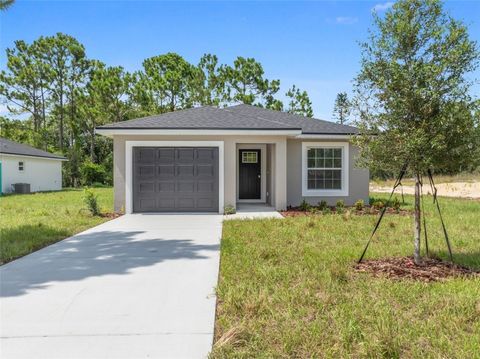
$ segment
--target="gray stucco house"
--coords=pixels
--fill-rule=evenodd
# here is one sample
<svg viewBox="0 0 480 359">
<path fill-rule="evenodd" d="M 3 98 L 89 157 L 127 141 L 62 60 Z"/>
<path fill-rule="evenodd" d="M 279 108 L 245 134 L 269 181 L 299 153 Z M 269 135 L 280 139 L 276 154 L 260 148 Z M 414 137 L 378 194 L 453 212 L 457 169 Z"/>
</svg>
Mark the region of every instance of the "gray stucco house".
<svg viewBox="0 0 480 359">
<path fill-rule="evenodd" d="M 99 134 L 112 137 L 114 142 L 114 210 L 123 210 L 127 213 L 138 212 L 223 212 L 225 206 L 236 206 L 240 203 L 264 203 L 281 211 L 290 205 L 296 207 L 304 198 L 313 205 L 324 199 L 331 205 L 341 198 L 349 205 L 359 199 L 368 200 L 369 190 L 369 170 L 354 167 L 358 149 L 350 143 L 350 137 L 358 131 L 354 127 L 246 105 L 238 105 L 221 109 L 209 106 L 189 109 L 100 126 L 95 130 Z"/>
</svg>

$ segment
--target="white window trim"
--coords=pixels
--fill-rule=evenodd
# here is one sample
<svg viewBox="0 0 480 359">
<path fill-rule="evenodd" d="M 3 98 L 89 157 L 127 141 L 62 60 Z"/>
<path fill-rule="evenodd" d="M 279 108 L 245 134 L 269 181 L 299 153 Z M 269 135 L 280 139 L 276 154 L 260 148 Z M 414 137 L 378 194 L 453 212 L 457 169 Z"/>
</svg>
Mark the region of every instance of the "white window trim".
<svg viewBox="0 0 480 359">
<path fill-rule="evenodd" d="M 349 169 L 350 165 L 349 160 L 349 142 L 302 142 L 302 197 L 324 197 L 347 196 L 349 195 Z M 307 151 L 311 148 L 342 148 L 342 175 L 341 179 L 342 187 L 341 189 L 316 189 L 314 190 L 308 189 L 307 181 L 308 177 L 307 175 L 308 167 L 308 156 Z"/>
<path fill-rule="evenodd" d="M 223 215 L 224 207 L 224 141 L 125 141 L 125 170 L 125 212 L 129 214 L 133 213 L 133 147 L 212 147 L 218 147 L 219 156 L 219 164 L 218 168 L 219 174 L 219 213 Z"/>
</svg>

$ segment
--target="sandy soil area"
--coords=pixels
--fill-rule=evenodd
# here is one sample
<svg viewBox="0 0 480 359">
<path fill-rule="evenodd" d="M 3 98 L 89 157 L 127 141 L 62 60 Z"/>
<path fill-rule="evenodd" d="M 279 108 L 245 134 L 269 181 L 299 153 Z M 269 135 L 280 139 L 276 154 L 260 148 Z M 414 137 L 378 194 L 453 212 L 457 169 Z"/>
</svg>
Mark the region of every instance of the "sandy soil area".
<svg viewBox="0 0 480 359">
<path fill-rule="evenodd" d="M 437 195 L 441 196 L 454 197 L 469 198 L 480 199 L 480 182 L 453 182 L 449 183 L 444 183 L 436 184 L 437 190 Z M 375 192 L 391 192 L 392 188 L 390 187 L 378 186 L 374 184 L 370 184 L 370 191 Z M 414 186 L 403 186 L 403 190 L 405 194 L 414 194 Z M 431 189 L 429 185 L 423 185 L 423 192 L 426 194 L 431 194 Z M 396 193 L 400 193 L 400 188 L 397 188 Z"/>
</svg>

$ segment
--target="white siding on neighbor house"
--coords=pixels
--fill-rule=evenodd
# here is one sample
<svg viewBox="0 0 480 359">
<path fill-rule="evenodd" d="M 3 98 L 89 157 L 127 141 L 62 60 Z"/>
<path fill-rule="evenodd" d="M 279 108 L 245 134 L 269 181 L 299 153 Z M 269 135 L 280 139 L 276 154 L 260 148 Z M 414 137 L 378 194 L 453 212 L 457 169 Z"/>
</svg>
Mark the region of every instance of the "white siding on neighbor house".
<svg viewBox="0 0 480 359">
<path fill-rule="evenodd" d="M 43 191 L 62 190 L 62 161 L 58 160 L 36 157 L 5 155 L 0 154 L 0 160 L 2 164 L 2 182 L 1 184 L 3 193 L 12 193 L 12 184 L 17 183 L 30 183 L 31 192 Z M 19 162 L 23 162 L 24 166 L 24 170 L 19 172 Z"/>
</svg>

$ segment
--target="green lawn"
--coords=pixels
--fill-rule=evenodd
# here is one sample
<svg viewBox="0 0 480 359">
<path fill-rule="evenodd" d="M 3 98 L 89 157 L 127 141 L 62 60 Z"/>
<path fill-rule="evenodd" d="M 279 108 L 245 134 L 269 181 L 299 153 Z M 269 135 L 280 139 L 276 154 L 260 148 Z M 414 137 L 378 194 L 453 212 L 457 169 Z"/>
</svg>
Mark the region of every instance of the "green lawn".
<svg viewBox="0 0 480 359">
<path fill-rule="evenodd" d="M 480 358 L 480 278 L 455 278 L 442 282 L 426 283 L 409 280 L 397 281 L 356 273 L 351 269 L 361 252 L 375 221 L 375 216 L 347 216 L 331 214 L 278 220 L 228 221 L 224 223 L 219 284 L 217 289 L 218 301 L 213 358 L 319 358 Z M 456 262 L 480 270 L 480 201 L 441 198 L 445 221 L 451 237 Z M 367 258 L 411 255 L 413 250 L 412 235 L 412 220 L 410 216 L 386 215 L 376 241 L 370 247 Z M 427 202 L 427 219 L 430 231 L 430 247 L 439 257 L 448 258 L 440 224 L 429 197 Z M 407 206 L 411 208 L 412 196 L 406 196 Z"/>
<path fill-rule="evenodd" d="M 27 254 L 62 239 L 106 221 L 107 217 L 92 217 L 85 208 L 83 201 L 83 190 L 72 189 L 55 192 L 39 193 L 23 195 L 9 195 L 0 197 L 0 263 L 4 263 Z M 113 208 L 113 193 L 112 188 L 99 188 L 93 190 L 97 195 L 102 212 L 111 212 Z"/>
</svg>

